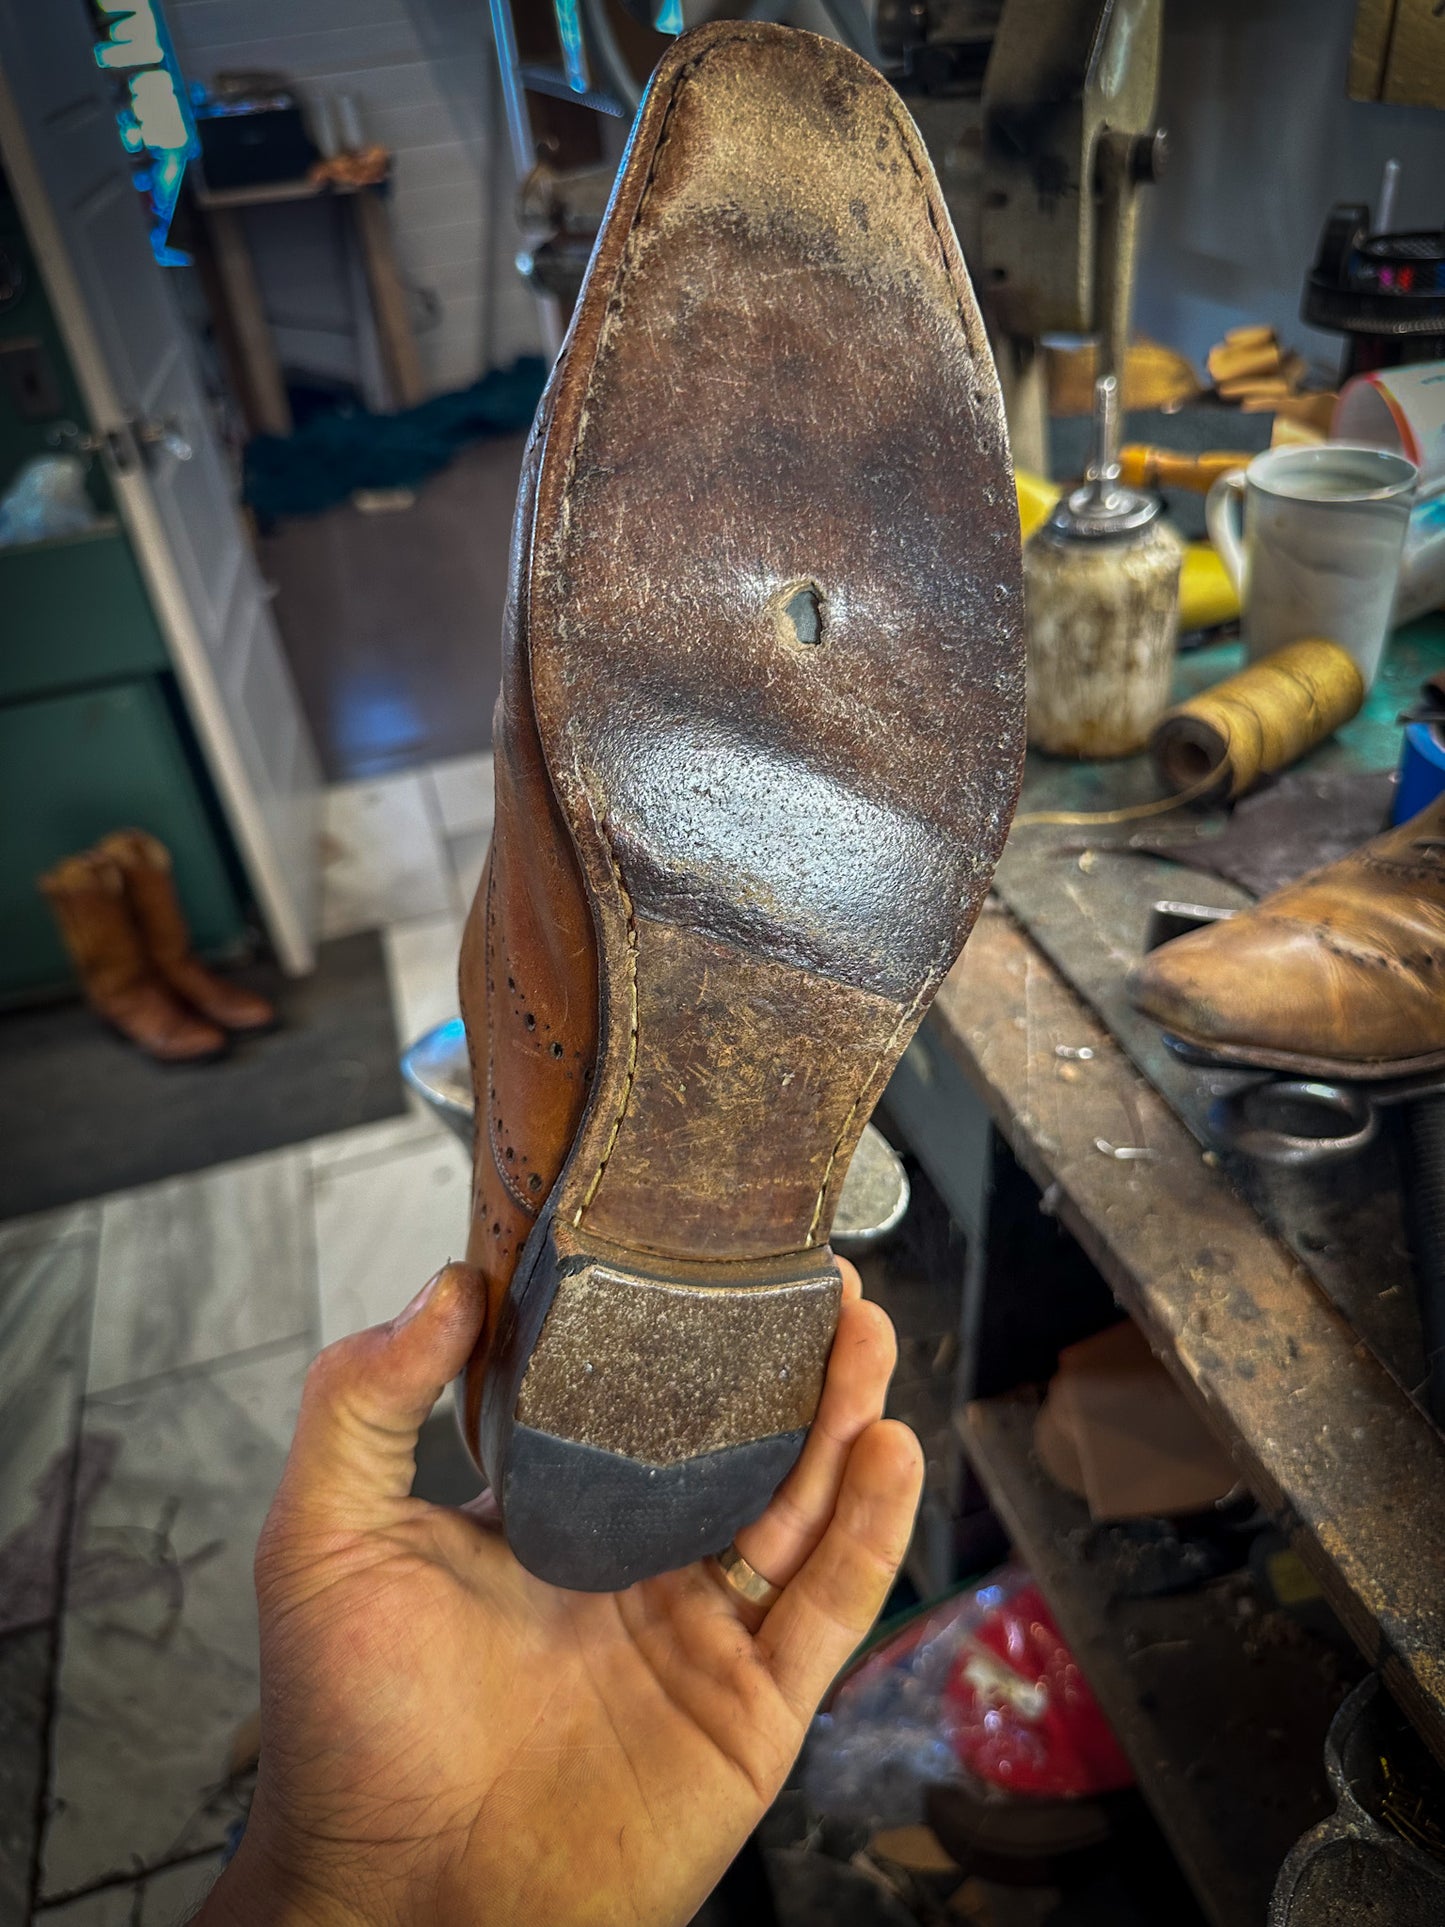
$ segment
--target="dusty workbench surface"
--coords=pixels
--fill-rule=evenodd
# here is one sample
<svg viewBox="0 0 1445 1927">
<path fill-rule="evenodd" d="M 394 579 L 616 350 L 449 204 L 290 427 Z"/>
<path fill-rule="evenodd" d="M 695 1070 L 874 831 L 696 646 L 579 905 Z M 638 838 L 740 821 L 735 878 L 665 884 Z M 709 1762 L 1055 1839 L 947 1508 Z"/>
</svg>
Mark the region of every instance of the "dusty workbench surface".
<svg viewBox="0 0 1445 1927">
<path fill-rule="evenodd" d="M 1248 894 L 1204 868 L 1210 843 L 1225 823 L 1224 812 L 1189 810 L 1114 826 L 1020 824 L 1010 841 L 995 883 L 1000 896 L 1070 984 L 1100 1016 L 1134 1062 L 1165 1097 L 1202 1145 L 1221 1147 L 1210 1113 L 1221 1096 L 1253 1079 L 1247 1074 L 1204 1071 L 1170 1053 L 1156 1026 L 1133 1010 L 1126 991 L 1126 972 L 1142 951 L 1151 903 L 1165 897 L 1226 910 L 1248 903 Z M 1293 1251 L 1405 1390 L 1416 1393 L 1426 1378 L 1410 1261 L 1401 1219 L 1395 1140 L 1385 1131 L 1361 1156 L 1294 1171 L 1222 1152 L 1237 1189 Z M 1259 838 L 1266 858 L 1275 858 L 1290 829 L 1308 847 L 1312 823 L 1327 831 L 1347 817 L 1346 846 L 1377 829 L 1389 801 L 1388 777 L 1369 774 L 1394 769 L 1401 747 L 1400 713 L 1414 705 L 1423 678 L 1445 667 L 1445 619 L 1436 615 L 1395 636 L 1363 712 L 1286 780 L 1298 799 L 1295 808 L 1270 817 Z M 1158 795 L 1158 780 L 1145 756 L 1106 764 L 1080 764 L 1030 756 L 1021 811 L 1109 809 Z M 1206 686 L 1237 667 L 1241 653 L 1237 644 L 1189 652 L 1177 665 L 1180 696 Z M 1201 852 L 1201 867 L 1151 854 L 1161 844 Z M 1278 790 L 1266 803 L 1271 812 L 1283 798 Z"/>
<path fill-rule="evenodd" d="M 1443 1761 L 1445 1757 L 1445 1442 L 1363 1343 L 1296 1256 L 1273 1234 L 1096 1015 L 1006 910 L 986 911 L 928 1018 L 932 1039 L 957 1065 L 1020 1160 L 1187 1392 L 1196 1398 L 1258 1496 L 1290 1534 L 1343 1623 Z"/>
</svg>

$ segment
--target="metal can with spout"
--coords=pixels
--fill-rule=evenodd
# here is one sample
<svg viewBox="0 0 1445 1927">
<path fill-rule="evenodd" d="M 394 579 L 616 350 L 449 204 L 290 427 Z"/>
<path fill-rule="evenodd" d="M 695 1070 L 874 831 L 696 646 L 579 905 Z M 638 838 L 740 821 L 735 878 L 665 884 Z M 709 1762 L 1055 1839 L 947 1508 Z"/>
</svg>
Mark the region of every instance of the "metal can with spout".
<svg viewBox="0 0 1445 1927">
<path fill-rule="evenodd" d="M 1024 548 L 1024 580 L 1028 630 L 1027 671 L 1027 726 L 1029 744 L 1056 755 L 1095 759 L 1125 756 L 1143 749 L 1170 700 L 1177 633 L 1182 541 L 1162 517 L 1159 499 L 1122 484 L 1117 456 L 1118 394 L 1116 378 L 1108 374 L 1095 383 L 1094 448 L 1084 483 L 1065 496 Z"/>
</svg>

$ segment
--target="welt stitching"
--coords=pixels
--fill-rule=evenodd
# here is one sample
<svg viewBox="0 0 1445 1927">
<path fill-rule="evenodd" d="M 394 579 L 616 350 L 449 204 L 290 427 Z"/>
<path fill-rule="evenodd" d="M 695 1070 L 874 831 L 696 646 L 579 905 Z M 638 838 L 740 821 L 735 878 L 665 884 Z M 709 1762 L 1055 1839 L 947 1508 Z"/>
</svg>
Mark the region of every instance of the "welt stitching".
<svg viewBox="0 0 1445 1927">
<path fill-rule="evenodd" d="M 626 911 L 626 951 L 628 970 L 629 1026 L 627 1063 L 620 1103 L 597 1169 L 573 1217 L 573 1227 L 580 1225 L 583 1214 L 593 1201 L 615 1146 L 630 1103 L 636 1077 L 639 1019 L 638 996 L 638 935 L 635 911 L 622 877 L 605 823 L 599 817 L 598 824 L 618 891 Z"/>
<path fill-rule="evenodd" d="M 602 816 L 592 807 L 627 920 L 626 939 L 629 997 L 628 1061 L 622 1096 L 599 1165 L 572 1218 L 575 1228 L 594 1199 L 620 1133 L 635 1085 L 638 1035 L 637 928 L 635 913 Z M 738 33 L 716 41 L 683 69 L 666 110 L 599 338 L 593 365 L 595 373 L 621 315 L 623 290 L 634 261 L 643 218 L 672 127 L 673 116 L 686 88 L 710 54 L 749 37 Z M 914 1019 L 923 997 L 922 989 L 898 1021 L 850 1107 L 825 1166 L 805 1242 L 813 1244 L 832 1174 L 851 1126 L 875 1077 L 887 1061 L 899 1036 Z M 961 293 L 954 278 L 928 185 L 903 129 L 895 119 L 895 129 L 923 197 L 931 229 L 938 246 L 941 265 L 954 299 L 959 322 L 967 337 L 968 325 Z M 570 502 L 577 468 L 591 417 L 584 399 L 561 493 L 565 518 L 570 522 Z M 593 801 L 585 783 L 581 784 L 591 806 Z"/>
<path fill-rule="evenodd" d="M 838 1157 L 864 1099 L 878 1073 L 889 1060 L 893 1047 L 901 1033 L 914 1021 L 924 994 L 921 989 L 912 1002 L 900 1015 L 897 1023 L 859 1089 L 844 1121 L 826 1164 L 806 1236 L 805 1245 L 812 1246 L 820 1222 L 824 1201 Z"/>
<path fill-rule="evenodd" d="M 626 247 L 609 300 L 593 361 L 593 370 L 595 374 L 622 312 L 622 293 L 635 259 L 644 215 L 666 145 L 671 133 L 673 117 L 687 85 L 712 53 L 748 38 L 746 34 L 733 34 L 717 41 L 701 52 L 682 69 L 664 114 L 657 141 L 632 222 Z M 573 482 L 590 418 L 590 412 L 585 398 L 579 416 L 578 430 L 571 447 L 562 493 L 563 515 L 570 521 L 570 505 Z"/>
<path fill-rule="evenodd" d="M 483 910 L 485 932 L 483 967 L 488 996 L 487 1053 L 487 1074 L 486 1085 L 489 1096 L 491 1087 L 491 1037 L 494 1014 L 491 1008 L 492 960 L 492 874 L 489 862 L 487 868 L 487 894 Z M 473 1026 L 464 1024 L 464 1029 L 471 1085 L 474 1095 L 483 1088 L 478 1075 L 477 1052 Z M 475 1151 L 476 1132 L 474 1119 L 473 1146 Z M 460 1004 L 460 981 L 458 987 Z"/>
<path fill-rule="evenodd" d="M 637 957 L 638 933 L 634 909 L 603 818 L 578 770 L 579 781 L 596 821 L 626 918 L 629 1012 L 628 1060 L 620 1103 L 598 1166 L 572 1218 L 576 1228 L 595 1197 L 629 1107 L 636 1077 L 638 1022 Z M 635 257 L 642 220 L 672 126 L 673 116 L 687 84 L 711 53 L 748 37 L 736 33 L 718 41 L 702 52 L 682 70 L 667 107 L 602 327 L 593 363 L 594 375 L 622 311 L 622 294 Z M 591 416 L 584 398 L 563 484 L 562 499 L 564 516 L 570 522 L 570 504 L 577 467 Z"/>
<path fill-rule="evenodd" d="M 915 178 L 922 192 L 930 226 L 938 246 L 942 268 L 954 299 L 958 318 L 966 339 L 970 336 L 962 295 L 953 273 L 942 231 L 939 226 L 934 206 L 933 197 L 905 130 L 895 117 L 895 128 Z"/>
</svg>

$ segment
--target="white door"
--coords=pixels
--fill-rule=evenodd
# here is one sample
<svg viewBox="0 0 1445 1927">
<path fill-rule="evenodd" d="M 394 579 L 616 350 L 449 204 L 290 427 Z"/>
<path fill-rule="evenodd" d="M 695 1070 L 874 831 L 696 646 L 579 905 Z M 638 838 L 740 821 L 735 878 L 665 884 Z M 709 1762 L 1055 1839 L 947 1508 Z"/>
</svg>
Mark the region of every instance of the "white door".
<svg viewBox="0 0 1445 1927">
<path fill-rule="evenodd" d="M 145 209 L 119 140 L 113 99 L 92 51 L 96 32 L 84 0 L 0 0 L 0 156 L 31 238 L 116 494 L 209 767 L 271 939 L 285 968 L 299 973 L 312 965 L 318 891 L 319 767 L 207 413 L 185 329 L 150 246 Z"/>
</svg>

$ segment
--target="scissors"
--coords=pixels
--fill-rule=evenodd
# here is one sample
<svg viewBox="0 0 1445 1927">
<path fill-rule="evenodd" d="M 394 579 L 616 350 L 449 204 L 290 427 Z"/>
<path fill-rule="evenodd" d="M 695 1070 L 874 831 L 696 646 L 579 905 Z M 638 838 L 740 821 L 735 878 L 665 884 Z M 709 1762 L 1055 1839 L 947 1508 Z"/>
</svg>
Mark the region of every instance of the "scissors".
<svg viewBox="0 0 1445 1927">
<path fill-rule="evenodd" d="M 1383 1127 L 1382 1112 L 1406 1106 L 1403 1122 L 1408 1135 L 1415 1123 L 1414 1106 L 1445 1101 L 1445 1074 L 1437 1073 L 1405 1079 L 1364 1082 L 1301 1077 L 1265 1071 L 1215 1101 L 1209 1112 L 1209 1127 L 1225 1147 L 1267 1164 L 1296 1169 L 1335 1164 L 1360 1153 L 1377 1140 Z M 1252 1069 L 1191 1047 L 1166 1034 L 1163 1041 L 1180 1060 L 1204 1068 L 1240 1072 Z"/>
</svg>

